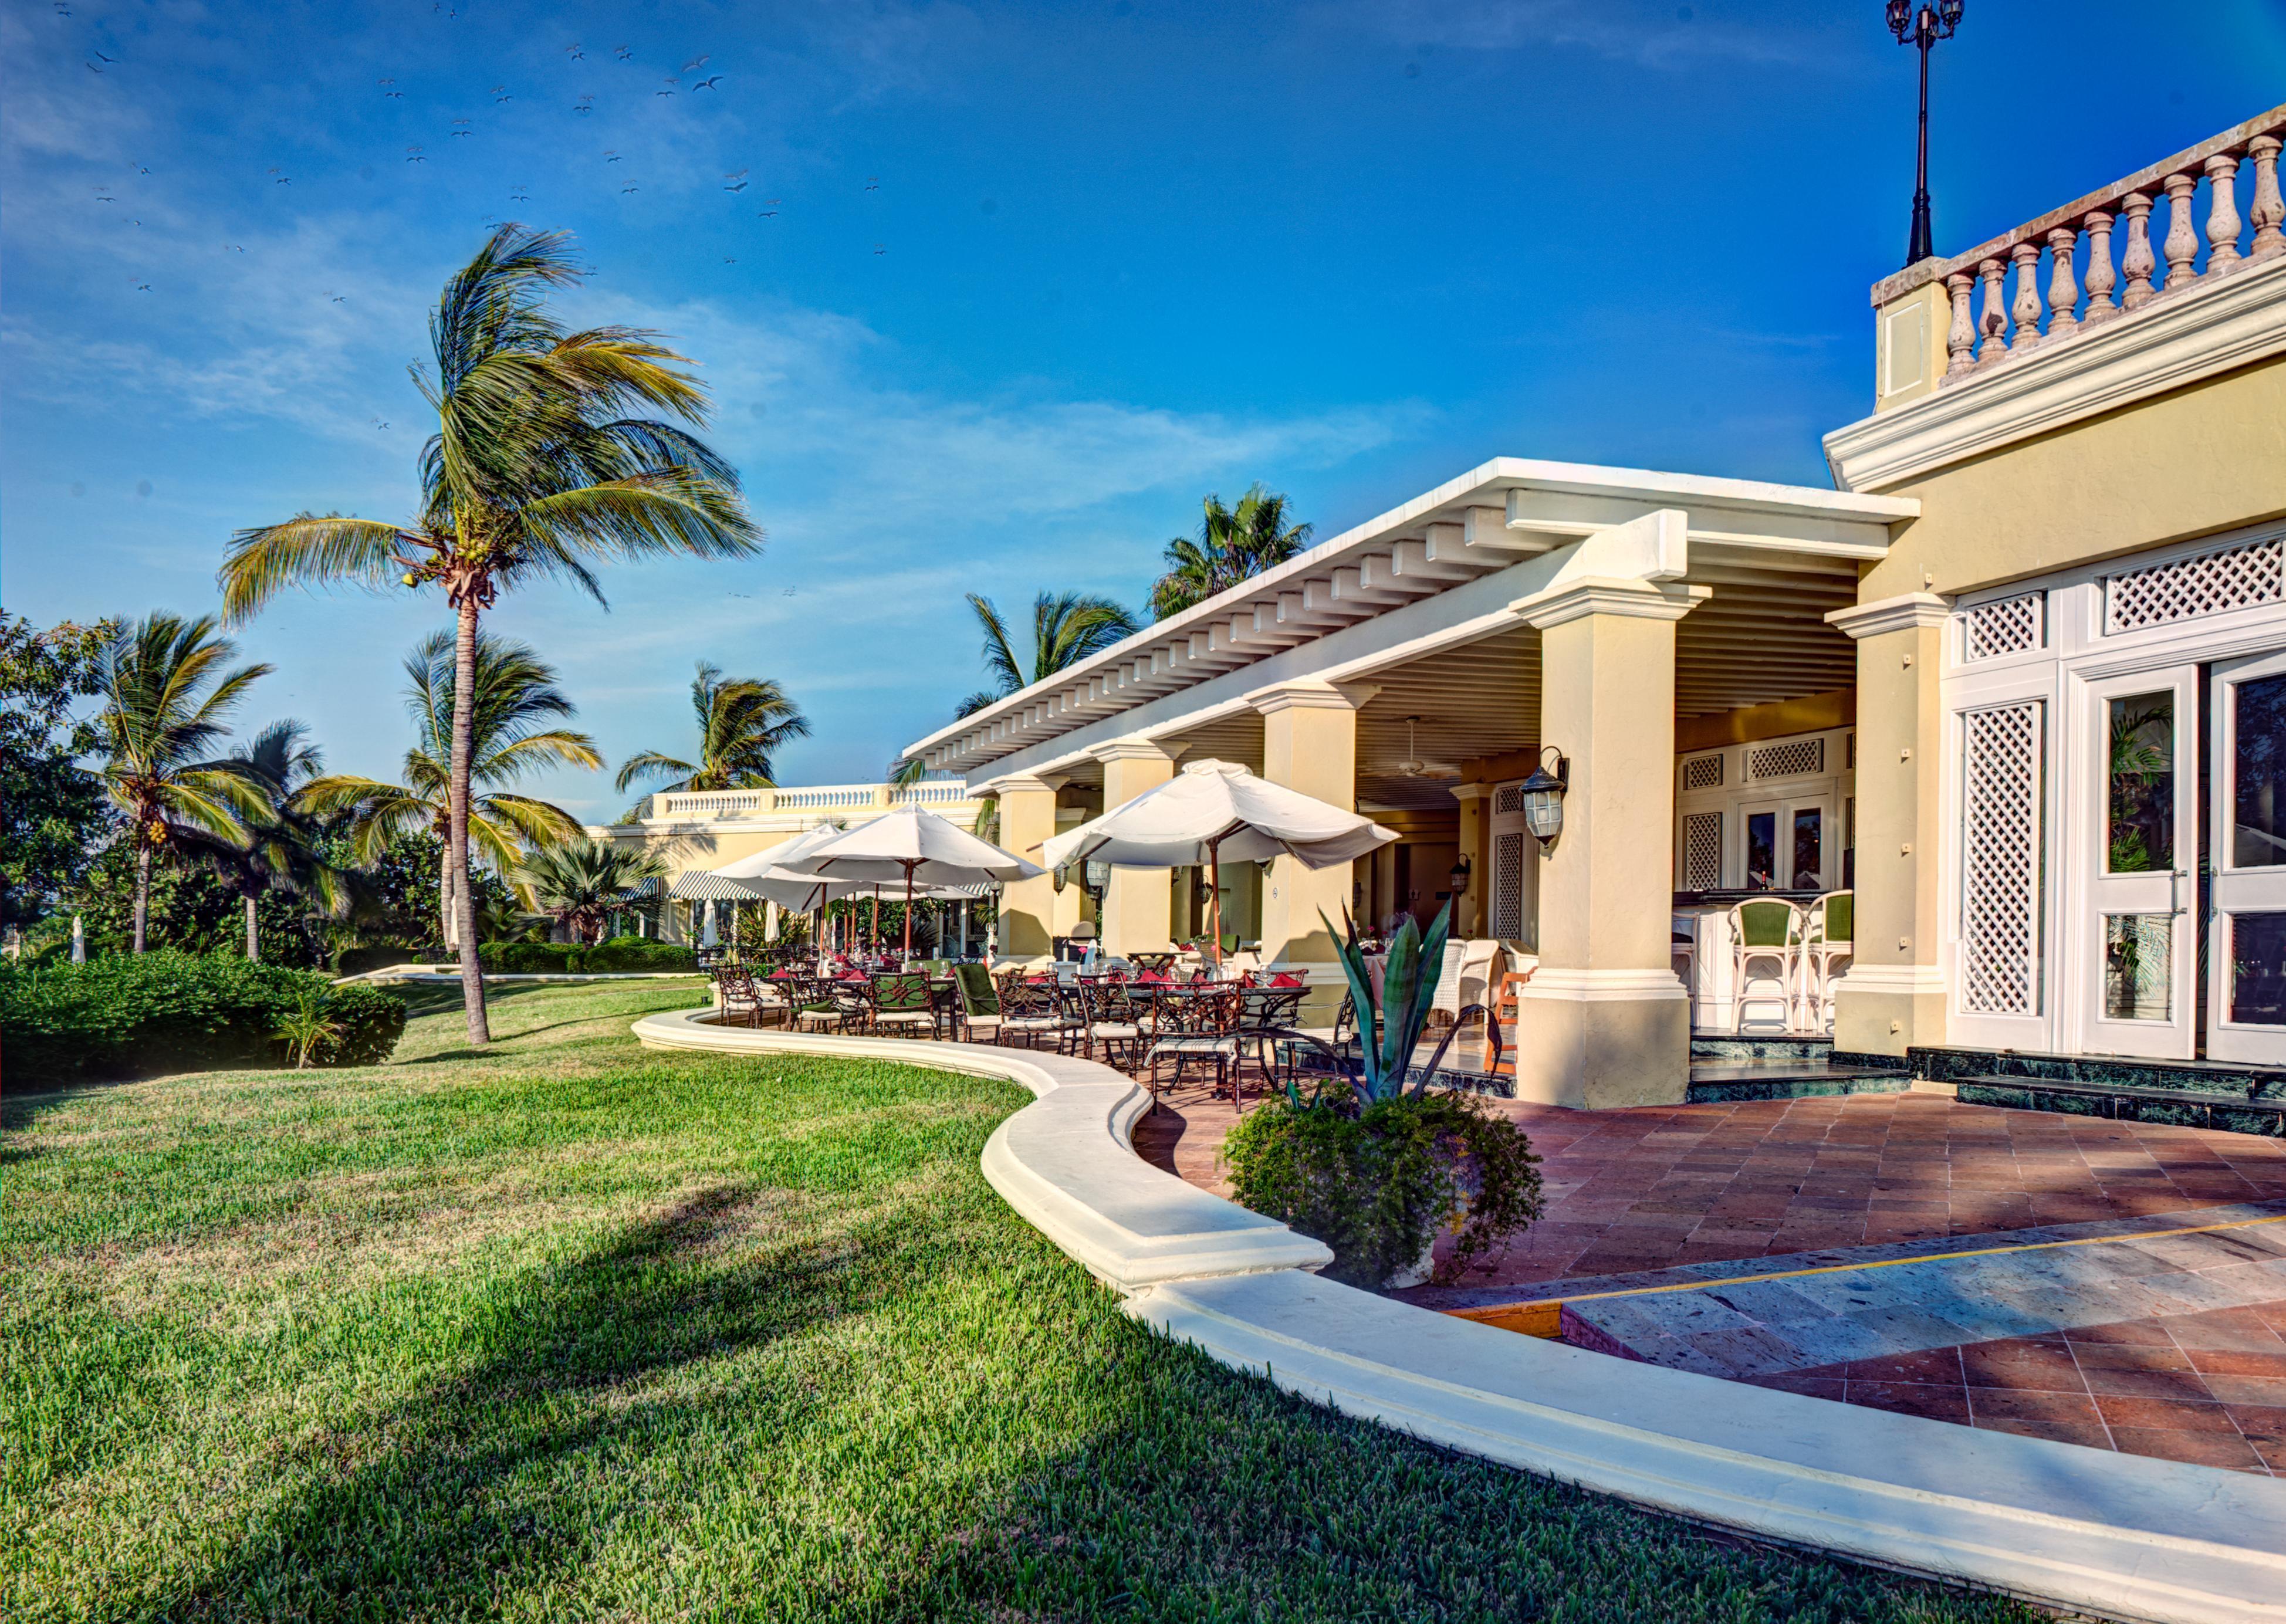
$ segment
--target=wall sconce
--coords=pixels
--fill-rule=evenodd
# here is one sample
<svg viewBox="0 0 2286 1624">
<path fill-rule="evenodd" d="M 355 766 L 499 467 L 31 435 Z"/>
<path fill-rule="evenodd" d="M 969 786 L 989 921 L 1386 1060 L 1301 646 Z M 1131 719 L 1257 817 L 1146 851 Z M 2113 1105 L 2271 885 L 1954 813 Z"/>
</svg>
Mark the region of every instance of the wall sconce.
<svg viewBox="0 0 2286 1624">
<path fill-rule="evenodd" d="M 1520 785 L 1527 827 L 1540 842 L 1544 855 L 1552 847 L 1563 829 L 1563 799 L 1568 787 L 1568 760 L 1551 745 L 1542 750 L 1541 765 Z M 1554 772 L 1549 770 L 1548 759 L 1553 757 Z"/>
<path fill-rule="evenodd" d="M 1471 872 L 1470 859 L 1463 853 L 1455 862 L 1449 871 L 1447 878 L 1451 895 L 1456 898 L 1465 893 Z"/>
</svg>

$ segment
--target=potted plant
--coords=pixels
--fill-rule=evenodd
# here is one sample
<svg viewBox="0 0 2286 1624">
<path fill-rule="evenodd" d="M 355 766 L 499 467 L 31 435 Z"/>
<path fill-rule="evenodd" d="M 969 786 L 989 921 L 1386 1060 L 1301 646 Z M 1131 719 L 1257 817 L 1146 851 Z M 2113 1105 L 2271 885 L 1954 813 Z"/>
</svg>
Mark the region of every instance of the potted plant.
<svg viewBox="0 0 2286 1624">
<path fill-rule="evenodd" d="M 1408 918 L 1390 942 L 1379 1002 L 1376 1001 L 1354 920 L 1346 915 L 1337 950 L 1357 1015 L 1359 1052 L 1355 1060 L 1297 1031 L 1278 1034 L 1289 1041 L 1315 1045 L 1330 1059 L 1336 1080 L 1305 1090 L 1289 1079 L 1284 1099 L 1269 1100 L 1234 1125 L 1222 1152 L 1241 1202 L 1325 1242 L 1336 1255 L 1327 1273 L 1347 1283 L 1389 1289 L 1456 1279 L 1478 1257 L 1541 1215 L 1544 1205 L 1535 1155 L 1523 1130 L 1470 1093 L 1427 1087 L 1453 1037 L 1448 1036 L 1425 1067 L 1415 1068 L 1412 1058 L 1427 1023 L 1448 932 L 1448 909 L 1440 910 L 1426 934 Z M 1447 1258 L 1434 1264 L 1434 1242 L 1446 1232 L 1456 1237 Z"/>
</svg>

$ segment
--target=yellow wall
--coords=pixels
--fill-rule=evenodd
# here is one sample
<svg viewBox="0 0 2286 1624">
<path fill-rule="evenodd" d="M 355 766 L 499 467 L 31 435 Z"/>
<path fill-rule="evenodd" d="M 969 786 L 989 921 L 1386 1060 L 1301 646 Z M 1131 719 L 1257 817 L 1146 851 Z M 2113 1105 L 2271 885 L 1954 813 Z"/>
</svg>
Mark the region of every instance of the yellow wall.
<svg viewBox="0 0 2286 1624">
<path fill-rule="evenodd" d="M 1924 590 L 1951 594 L 2250 524 L 2286 514 L 2286 358 L 2280 358 L 2052 432 L 1880 491 L 1920 499 L 1923 515 L 1903 527 L 1884 559 L 1870 567 L 1860 580 L 1861 603 Z"/>
</svg>

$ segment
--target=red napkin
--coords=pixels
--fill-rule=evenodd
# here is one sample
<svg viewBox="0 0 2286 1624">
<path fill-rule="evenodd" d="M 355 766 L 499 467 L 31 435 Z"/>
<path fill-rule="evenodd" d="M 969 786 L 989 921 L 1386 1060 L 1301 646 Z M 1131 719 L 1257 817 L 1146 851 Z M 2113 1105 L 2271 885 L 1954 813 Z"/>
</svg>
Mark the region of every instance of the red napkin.
<svg viewBox="0 0 2286 1624">
<path fill-rule="evenodd" d="M 1138 974 L 1135 979 L 1138 984 L 1165 984 L 1167 978 L 1163 974 L 1154 970 L 1147 970 Z"/>
<path fill-rule="evenodd" d="M 1273 978 L 1268 985 L 1273 989 L 1296 989 L 1306 985 L 1300 977 L 1286 973 L 1280 973 Z"/>
<path fill-rule="evenodd" d="M 782 968 L 771 974 L 769 979 L 778 980 L 791 978 L 792 973 L 789 969 Z"/>
</svg>

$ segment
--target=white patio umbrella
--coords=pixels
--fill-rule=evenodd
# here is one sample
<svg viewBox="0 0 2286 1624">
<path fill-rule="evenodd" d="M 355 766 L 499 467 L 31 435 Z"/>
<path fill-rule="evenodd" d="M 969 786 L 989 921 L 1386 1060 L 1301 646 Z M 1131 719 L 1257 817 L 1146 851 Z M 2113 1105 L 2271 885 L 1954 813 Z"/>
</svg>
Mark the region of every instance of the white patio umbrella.
<svg viewBox="0 0 2286 1624">
<path fill-rule="evenodd" d="M 1257 862 L 1281 855 L 1294 856 L 1308 868 L 1320 869 L 1353 859 L 1399 838 L 1370 819 L 1263 779 L 1234 763 L 1208 760 L 1187 764 L 1167 782 L 1044 843 L 1043 855 L 1053 867 L 1095 860 L 1115 867 L 1164 868 L 1204 865 L 1211 871 L 1211 938 L 1217 964 L 1221 955 L 1219 863 L 1223 858 Z"/>
<path fill-rule="evenodd" d="M 705 909 L 700 946 L 711 950 L 720 945 L 714 902 L 710 899 L 700 904 Z"/>
<path fill-rule="evenodd" d="M 934 887 L 957 892 L 971 887 L 1037 877 L 1045 871 L 921 808 L 899 808 L 823 843 L 786 866 L 830 880 L 875 884 L 902 882 L 907 902 L 904 949 L 910 953 L 911 903 Z"/>
</svg>

